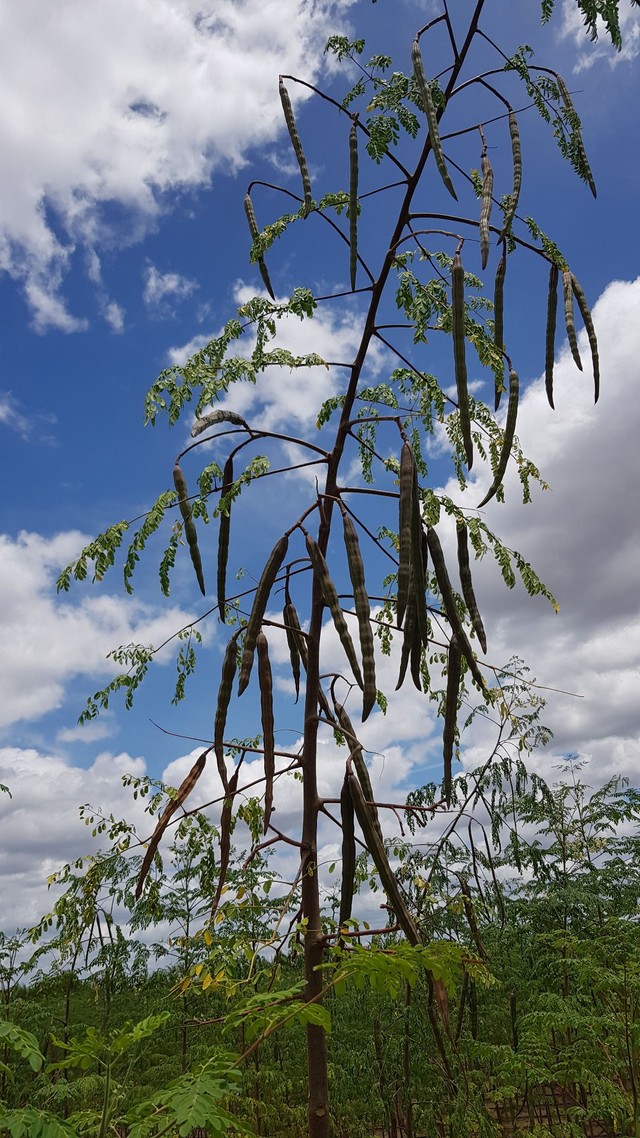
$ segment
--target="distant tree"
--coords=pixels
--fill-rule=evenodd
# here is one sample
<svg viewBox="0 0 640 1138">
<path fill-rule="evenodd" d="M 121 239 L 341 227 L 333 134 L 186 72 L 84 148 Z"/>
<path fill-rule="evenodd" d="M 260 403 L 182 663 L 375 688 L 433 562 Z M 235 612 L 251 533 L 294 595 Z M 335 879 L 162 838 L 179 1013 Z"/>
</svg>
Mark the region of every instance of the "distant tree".
<svg viewBox="0 0 640 1138">
<path fill-rule="evenodd" d="M 300 194 L 261 181 L 249 184 L 244 203 L 262 289 L 187 363 L 163 371 L 146 396 L 147 423 L 166 413 L 171 425 L 191 418 L 193 442 L 176 457 L 173 489 L 163 490 L 130 543 L 124 565 L 126 590 L 145 545 L 167 517 L 173 524 L 159 568 L 162 591 L 169 594 L 171 569 L 185 542 L 202 595 L 212 571 L 198 539 L 202 525 L 217 519 L 216 603 L 179 633 L 177 700 L 195 666 L 201 619 L 216 617 L 232 629 L 224 658 L 212 739 L 181 786 L 169 799 L 145 853 L 138 889 L 142 890 L 163 834 L 195 787 L 207 761 L 216 762 L 222 787 L 218 891 L 224 888 L 234 815 L 238 808 L 243 758 L 257 751 L 264 756 L 263 832 L 253 850 L 285 842 L 300 848 L 300 907 L 284 930 L 304 939 L 307 1008 L 318 1012 L 307 1019 L 308 1131 L 310 1138 L 327 1138 L 331 1127 L 321 969 L 327 949 L 336 940 L 357 942 L 364 934 L 351 917 L 358 844 L 368 851 L 387 896 L 388 925 L 421 952 L 422 934 L 411 903 L 393 871 L 356 726 L 356 692 L 361 691 L 363 721 L 376 705 L 393 714 L 393 695 L 377 688 L 374 643 L 398 654 L 398 688 L 408 681 L 435 703 L 443 720 L 443 781 L 433 802 L 415 807 L 433 815 L 450 810 L 461 704 L 473 695 L 489 709 L 504 705 L 503 679 L 483 657 L 487 639 L 472 585 L 469 546 L 478 559 L 490 549 L 509 588 L 518 574 L 529 593 L 554 598 L 529 564 L 490 530 L 480 510 L 492 497 L 502 498 L 507 467 L 516 467 L 526 501 L 540 474 L 522 452 L 516 434 L 520 385 L 503 306 L 513 257 L 526 254 L 549 273 L 545 376 L 551 408 L 558 293 L 572 355 L 580 368 L 574 305 L 588 334 L 596 400 L 600 384 L 597 340 L 586 298 L 561 249 L 521 207 L 525 191 L 519 127 L 523 92 L 547 123 L 579 178 L 596 194 L 576 109 L 563 77 L 535 63 L 526 47 L 507 54 L 482 31 L 487 0 L 477 0 L 465 25 L 444 0 L 438 13 L 414 34 L 409 71 L 394 71 L 387 55 L 364 55 L 364 40 L 332 35 L 326 48 L 338 61 L 354 64 L 360 77 L 340 101 L 311 87 L 336 112 L 336 130 L 327 143 L 348 153 L 349 190 L 316 191 L 289 91 L 304 80 L 280 76 L 280 98 L 301 182 Z M 289 517 L 286 492 L 277 501 L 283 532 L 255 575 L 257 586 L 229 587 L 233 504 L 251 485 L 275 473 L 281 477 L 303 469 L 316 471 L 318 486 L 301 513 Z M 314 437 L 267 431 L 224 406 L 235 384 L 258 383 L 272 369 L 331 368 L 344 378 L 337 393 L 319 406 Z M 348 289 L 319 297 L 305 280 L 283 301 L 268 263 L 274 241 L 303 225 L 315 227 L 314 240 L 336 241 L 336 273 L 349 278 Z M 277 750 L 269 637 L 286 634 L 295 693 L 301 692 L 301 751 Z M 337 930 L 323 928 L 317 851 L 319 818 L 339 807 L 343 868 Z M 318 306 L 343 304 L 360 324 L 360 344 L 350 360 L 324 360 L 313 349 L 313 315 Z M 154 657 L 154 647 L 128 644 L 112 654 L 124 671 L 89 701 L 82 718 L 91 719 L 121 690 L 129 706 Z M 90 543 L 60 577 L 61 589 L 90 572 L 99 581 L 113 564 L 130 523 L 120 522 Z M 226 723 L 235 682 L 240 697 L 257 672 L 262 740 L 242 744 L 227 738 Z M 348 750 L 343 784 L 324 802 L 318 790 L 318 731 L 327 724 Z M 303 815 L 299 834 L 283 834 L 272 811 L 279 781 L 291 771 L 302 781 Z M 446 439 L 460 486 L 456 499 L 436 494 L 429 482 L 429 442 Z M 587 28 L 595 36 L 600 15 L 614 44 L 621 44 L 617 3 L 578 0 Z M 288 315 L 309 321 L 309 350 L 297 356 L 279 344 L 278 327 Z M 455 393 L 427 370 L 429 343 L 448 338 Z M 467 359 L 469 353 L 494 378 L 492 407 L 470 393 Z M 253 198 L 261 191 L 283 196 L 291 209 L 260 229 Z M 344 668 L 323 675 L 321 647 L 326 627 L 334 628 L 344 651 Z M 478 457 L 491 465 L 492 484 L 480 503 L 471 495 L 467 474 Z M 476 120 L 444 129 L 462 91 L 474 93 Z M 431 977 L 435 1031 L 448 1032 L 445 983 Z M 382 348 L 393 361 L 383 383 L 368 379 L 372 350 Z M 447 517 L 456 525 L 457 557 L 445 556 L 441 537 Z M 184 471 L 200 452 L 207 456 L 190 489 Z M 285 593 L 281 618 L 271 614 L 277 591 Z M 374 204 L 377 208 L 375 235 L 364 225 Z M 214 924 L 223 893 L 216 891 L 210 916 Z M 378 202 L 385 192 L 390 203 L 382 221 Z M 543 20 L 552 15 L 554 0 L 544 0 Z M 252 348 L 237 351 L 237 341 L 252 337 Z M 465 164 L 452 161 L 453 138 Z M 349 474 L 359 458 L 361 477 Z M 376 171 L 390 171 L 383 185 Z M 504 394 L 507 409 L 496 418 Z M 495 173 L 489 154 L 500 157 Z"/>
</svg>

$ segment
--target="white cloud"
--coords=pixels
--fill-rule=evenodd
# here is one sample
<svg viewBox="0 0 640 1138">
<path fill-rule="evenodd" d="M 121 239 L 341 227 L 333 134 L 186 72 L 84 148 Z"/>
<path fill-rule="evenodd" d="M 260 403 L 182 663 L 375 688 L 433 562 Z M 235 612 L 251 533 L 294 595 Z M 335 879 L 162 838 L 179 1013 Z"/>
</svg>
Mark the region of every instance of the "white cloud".
<svg viewBox="0 0 640 1138">
<path fill-rule="evenodd" d="M 562 14 L 561 37 L 571 39 L 578 49 L 577 61 L 573 69 L 577 73 L 590 68 L 599 60 L 605 59 L 611 67 L 634 60 L 640 53 L 640 14 L 629 0 L 621 0 L 619 7 L 619 16 L 623 45 L 620 51 L 612 47 L 601 18 L 597 21 L 598 39 L 594 45 L 587 37 L 582 14 L 576 5 L 575 0 L 564 0 Z"/>
<path fill-rule="evenodd" d="M 237 172 L 251 148 L 273 140 L 284 130 L 277 92 L 277 72 L 292 71 L 313 80 L 322 62 L 322 42 L 350 0 L 243 0 L 221 0 L 207 10 L 194 0 L 96 0 L 90 5 L 74 0 L 53 7 L 38 0 L 0 0 L 5 56 L 0 79 L 0 97 L 5 111 L 0 129 L 4 173 L 0 187 L 0 266 L 22 283 L 38 329 L 82 330 L 87 323 L 68 311 L 62 295 L 63 281 L 76 247 L 95 249 L 106 236 L 120 247 L 145 235 L 170 203 L 168 193 L 206 185 L 215 171 Z M 119 206 L 117 229 L 108 220 L 114 202 Z"/>
<path fill-rule="evenodd" d="M 2 392 L 0 395 L 0 423 L 15 431 L 24 437 L 28 435 L 30 428 L 30 424 L 29 420 L 20 410 L 18 402 L 14 397 L 11 392 Z"/>
<path fill-rule="evenodd" d="M 149 264 L 145 272 L 143 298 L 146 305 L 153 309 L 166 309 L 167 299 L 178 300 L 186 298 L 198 287 L 196 281 L 187 278 L 175 272 L 161 273 L 153 264 Z"/>
<path fill-rule="evenodd" d="M 113 670 L 113 663 L 106 660 L 107 652 L 121 644 L 134 643 L 159 644 L 190 618 L 175 606 L 164 605 L 159 608 L 133 600 L 105 595 L 56 600 L 55 581 L 59 570 L 78 553 L 87 539 L 77 532 L 68 532 L 46 539 L 37 534 L 21 533 L 16 539 L 0 534 L 0 595 L 3 601 L 0 616 L 0 642 L 6 647 L 0 662 L 0 689 L 3 697 L 0 709 L 0 728 L 22 720 L 34 720 L 62 704 L 66 682 L 79 675 L 109 675 Z"/>
</svg>

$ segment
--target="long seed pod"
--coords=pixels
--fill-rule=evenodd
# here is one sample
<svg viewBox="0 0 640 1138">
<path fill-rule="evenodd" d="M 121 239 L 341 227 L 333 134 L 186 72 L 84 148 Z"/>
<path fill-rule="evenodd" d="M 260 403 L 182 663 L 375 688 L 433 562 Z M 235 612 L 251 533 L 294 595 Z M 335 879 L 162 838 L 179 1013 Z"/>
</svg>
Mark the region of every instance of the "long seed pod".
<svg viewBox="0 0 640 1138">
<path fill-rule="evenodd" d="M 494 496 L 502 482 L 507 466 L 513 442 L 517 417 L 519 398 L 519 378 L 515 370 L 511 369 L 509 377 L 509 398 L 502 446 L 497 466 L 492 483 L 487 493 L 477 508 L 479 509 L 485 506 Z"/>
<path fill-rule="evenodd" d="M 257 637 L 256 645 L 261 702 L 261 711 L 264 759 L 265 782 L 264 833 L 266 834 L 269 825 L 273 804 L 273 785 L 275 770 L 275 751 L 272 673 L 268 653 L 268 644 L 266 636 L 260 631 Z"/>
<path fill-rule="evenodd" d="M 350 758 L 355 769 L 358 780 L 367 803 L 367 810 L 372 820 L 372 824 L 382 842 L 383 841 L 382 832 L 379 821 L 377 808 L 374 803 L 373 791 L 368 768 L 365 760 L 362 746 L 357 738 L 351 721 L 343 705 L 336 703 L 335 707 L 336 715 L 340 728 L 345 735 L 350 754 Z"/>
<path fill-rule="evenodd" d="M 494 285 L 494 343 L 500 351 L 504 351 L 504 287 L 506 275 L 507 263 L 506 241 L 502 242 L 502 254 L 497 267 Z M 502 385 L 496 382 L 495 403 L 495 411 L 498 409 L 502 392 Z"/>
<path fill-rule="evenodd" d="M 488 259 L 490 247 L 489 226 L 492 205 L 494 176 L 492 166 L 487 154 L 485 143 L 481 159 L 481 165 L 483 178 L 479 230 L 482 269 L 485 270 Z"/>
<path fill-rule="evenodd" d="M 247 191 L 244 200 L 244 208 L 253 242 L 259 235 L 259 230 L 251 197 Z M 275 301 L 275 295 L 271 283 L 268 271 L 263 256 L 258 256 L 257 263 L 261 277 L 270 298 Z"/>
<path fill-rule="evenodd" d="M 563 279 L 564 310 L 566 331 L 571 352 L 575 363 L 579 370 L 583 370 L 580 356 L 578 348 L 574 314 L 573 299 L 574 294 L 573 290 L 572 275 L 568 269 L 564 269 L 562 274 Z"/>
<path fill-rule="evenodd" d="M 198 758 L 178 789 L 176 796 L 169 799 L 160 817 L 147 847 L 138 878 L 135 895 L 137 900 L 140 897 L 145 880 L 162 836 L 168 825 L 171 818 L 184 802 L 194 788 L 202 773 L 206 764 L 207 757 L 211 748 L 207 748 Z"/>
<path fill-rule="evenodd" d="M 335 586 L 331 578 L 326 561 L 316 541 L 307 533 L 306 538 L 307 550 L 315 573 L 318 579 L 324 600 L 329 609 L 337 632 L 348 659 L 358 686 L 364 690 L 364 682 L 355 650 L 339 600 Z"/>
<path fill-rule="evenodd" d="M 192 562 L 200 589 L 203 595 L 206 595 L 201 556 L 199 551 L 196 526 L 193 520 L 191 506 L 188 499 L 187 483 L 182 470 L 177 461 L 173 469 L 173 476 L 174 484 L 178 497 L 178 504 L 183 521 L 185 534 Z"/>
<path fill-rule="evenodd" d="M 423 528 L 420 507 L 420 497 L 417 476 L 417 470 L 414 463 L 414 482 L 412 500 L 411 534 L 412 540 L 412 578 L 417 626 L 421 642 L 426 648 L 428 641 L 428 615 L 426 603 L 425 586 L 426 569 L 423 559 Z"/>
<path fill-rule="evenodd" d="M 214 746 L 219 774 L 225 790 L 227 789 L 226 769 L 224 763 L 224 749 L 223 745 L 227 714 L 237 667 L 237 633 L 230 640 L 227 645 L 224 656 L 214 724 Z"/>
<path fill-rule="evenodd" d="M 244 418 L 238 414 L 230 410 L 216 409 L 197 419 L 191 429 L 191 435 L 194 439 L 210 427 L 223 423 L 229 423 L 250 430 L 249 426 Z"/>
<path fill-rule="evenodd" d="M 460 425 L 468 468 L 471 469 L 473 461 L 473 446 L 472 442 L 467 377 L 465 337 L 464 271 L 459 251 L 456 251 L 451 271 L 452 283 L 452 332 L 458 405 Z"/>
<path fill-rule="evenodd" d="M 510 109 L 509 114 L 509 126 L 512 150 L 513 174 L 513 184 L 508 207 L 504 217 L 504 223 L 501 231 L 500 238 L 504 238 L 505 234 L 509 231 L 516 213 L 522 182 L 522 161 L 521 146 L 517 118 L 514 112 Z"/>
<path fill-rule="evenodd" d="M 292 602 L 288 599 L 284 611 L 284 621 L 291 653 L 291 645 L 289 638 L 290 634 L 299 654 L 299 659 L 306 673 L 308 667 L 308 658 L 307 641 L 302 631 L 297 612 Z M 333 721 L 333 715 L 327 699 L 321 687 L 318 696 L 318 703 L 323 713 L 329 721 Z M 286 591 L 284 596 L 288 598 L 288 593 Z"/>
<path fill-rule="evenodd" d="M 252 669 L 256 642 L 272 588 L 287 551 L 288 547 L 288 537 L 284 534 L 278 541 L 274 547 L 265 566 L 257 587 L 251 612 L 246 628 L 238 689 L 238 694 L 241 695 L 248 685 Z"/>
<path fill-rule="evenodd" d="M 298 637 L 292 618 L 292 609 L 295 614 L 295 618 L 297 622 L 297 614 L 292 604 L 289 599 L 285 604 L 283 610 L 283 622 L 289 650 L 290 659 L 296 694 L 296 703 L 299 698 L 300 685 L 301 663 L 300 643 Z"/>
<path fill-rule="evenodd" d="M 217 567 L 217 592 L 218 608 L 221 621 L 225 624 L 226 616 L 226 573 L 228 558 L 230 538 L 230 524 L 231 502 L 229 502 L 224 511 L 220 513 Z M 228 494 L 233 483 L 233 460 L 230 455 L 225 464 L 221 492 L 221 498 Z"/>
<path fill-rule="evenodd" d="M 217 910 L 226 882 L 226 878 L 230 859 L 231 843 L 231 828 L 234 797 L 237 789 L 240 768 L 244 758 L 243 753 L 225 790 L 225 797 L 221 811 L 220 830 L 220 844 L 218 874 L 218 879 L 210 917 L 213 918 Z"/>
<path fill-rule="evenodd" d="M 355 882 L 356 858 L 355 831 L 355 819 L 353 803 L 349 788 L 348 776 L 346 772 L 340 798 L 340 807 L 342 831 L 342 866 L 339 923 L 339 928 L 343 928 L 346 923 L 351 917 Z"/>
<path fill-rule="evenodd" d="M 423 691 L 420 680 L 419 663 L 417 674 L 414 669 L 414 647 L 417 643 L 418 661 L 420 661 L 422 647 L 422 643 L 417 625 L 413 589 L 412 585 L 410 592 L 404 626 L 399 675 L 395 691 L 399 690 L 404 682 L 408 665 L 411 660 L 412 665 L 411 672 L 414 683 L 418 690 Z"/>
<path fill-rule="evenodd" d="M 374 642 L 369 601 L 365 585 L 364 566 L 356 528 L 350 516 L 344 511 L 342 516 L 345 547 L 346 551 L 350 578 L 352 583 L 354 598 L 354 605 L 358 622 L 364 684 L 362 721 L 366 720 L 376 701 L 377 694 L 376 681 Z"/>
<path fill-rule="evenodd" d="M 548 401 L 552 409 L 554 409 L 553 387 L 555 354 L 555 341 L 557 312 L 559 271 L 557 266 L 553 261 L 550 267 L 547 310 L 545 360 L 545 387 Z"/>
<path fill-rule="evenodd" d="M 386 893 L 390 905 L 396 916 L 397 920 L 410 943 L 416 945 L 420 943 L 420 935 L 404 899 L 390 865 L 384 845 L 384 841 L 375 828 L 364 798 L 363 790 L 358 779 L 351 771 L 348 775 L 348 783 L 357 819 Z"/>
<path fill-rule="evenodd" d="M 457 532 L 457 545 L 459 572 L 463 595 L 472 623 L 473 628 L 484 653 L 487 651 L 486 635 L 473 588 L 470 564 L 467 527 L 459 519 L 456 526 Z"/>
<path fill-rule="evenodd" d="M 419 42 L 417 38 L 412 43 L 411 57 L 415 76 L 418 86 L 427 120 L 431 146 L 439 173 L 445 186 L 453 198 L 457 201 L 457 196 L 447 169 L 439 133 L 438 121 L 429 83 L 426 78 Z"/>
<path fill-rule="evenodd" d="M 313 198 L 309 173 L 289 94 L 281 76 L 279 82 L 279 92 L 287 127 L 300 171 L 303 186 L 304 206 L 304 217 L 308 215 L 313 206 Z"/>
<path fill-rule="evenodd" d="M 412 526 L 413 498 L 415 482 L 415 463 L 410 443 L 404 442 L 402 449 L 400 463 L 399 492 L 399 562 L 397 582 L 396 616 L 397 624 L 401 628 L 408 601 L 411 578 L 412 552 Z"/>
<path fill-rule="evenodd" d="M 584 145 L 580 124 L 580 120 L 573 103 L 568 89 L 564 80 L 560 75 L 556 75 L 556 80 L 561 97 L 572 118 L 572 134 L 580 160 L 580 164 L 586 181 L 594 197 L 597 197 L 597 190 Z"/>
<path fill-rule="evenodd" d="M 598 402 L 600 386 L 600 373 L 598 343 L 591 313 L 583 289 L 573 274 L 571 274 L 571 285 L 584 323 L 588 338 L 591 352 L 594 381 L 594 402 Z"/>
<path fill-rule="evenodd" d="M 455 633 L 450 640 L 448 651 L 447 672 L 447 681 L 443 735 L 443 757 L 444 769 L 443 782 L 444 796 L 447 806 L 450 804 L 452 785 L 452 762 L 456 728 L 458 699 L 460 683 L 461 665 L 461 654 Z"/>
<path fill-rule="evenodd" d="M 427 531 L 427 537 L 435 574 L 447 618 L 453 633 L 456 637 L 459 649 L 464 656 L 473 678 L 480 688 L 484 689 L 485 683 L 474 656 L 456 606 L 452 588 L 439 538 L 434 528 L 430 526 Z"/>
<path fill-rule="evenodd" d="M 358 211 L 358 180 L 359 170 L 357 122 L 354 118 L 351 127 L 349 137 L 350 174 L 349 207 L 349 235 L 350 257 L 350 286 L 353 292 L 356 288 L 358 252 L 357 247 Z"/>
</svg>

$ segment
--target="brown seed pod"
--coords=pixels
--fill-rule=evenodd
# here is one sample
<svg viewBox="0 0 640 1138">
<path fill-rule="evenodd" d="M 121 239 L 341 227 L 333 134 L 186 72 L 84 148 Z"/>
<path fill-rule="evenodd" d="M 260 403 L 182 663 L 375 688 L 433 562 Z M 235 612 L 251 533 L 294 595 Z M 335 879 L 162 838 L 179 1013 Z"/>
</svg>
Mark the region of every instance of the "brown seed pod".
<svg viewBox="0 0 640 1138">
<path fill-rule="evenodd" d="M 471 574 L 468 541 L 467 527 L 459 518 L 456 523 L 458 559 L 459 571 L 463 595 L 476 635 L 484 653 L 487 651 L 486 635 L 474 592 Z"/>
<path fill-rule="evenodd" d="M 273 806 L 273 785 L 275 770 L 275 751 L 272 673 L 268 653 L 268 644 L 266 636 L 260 631 L 257 637 L 256 646 L 260 692 L 264 758 L 265 785 L 264 826 L 265 835 L 268 828 Z"/>
<path fill-rule="evenodd" d="M 573 117 L 572 133 L 580 159 L 580 163 L 587 183 L 594 197 L 597 197 L 597 190 L 584 145 L 580 124 L 580 120 L 573 103 L 568 89 L 564 80 L 560 75 L 556 75 L 556 80 L 560 94 L 565 106 Z"/>
<path fill-rule="evenodd" d="M 375 666 L 374 640 L 371 622 L 370 606 L 366 589 L 364 573 L 364 564 L 361 552 L 356 528 L 350 516 L 343 510 L 342 514 L 344 539 L 350 577 L 352 583 L 354 598 L 354 605 L 358 621 L 364 685 L 362 721 L 366 720 L 376 702 L 377 694 Z"/>
<path fill-rule="evenodd" d="M 354 119 L 350 128 L 349 141 L 350 169 L 349 214 L 350 279 L 350 286 L 352 291 L 356 289 L 357 267 L 358 256 L 357 245 L 358 199 L 358 181 L 359 169 L 357 120 Z"/>
<path fill-rule="evenodd" d="M 382 837 L 375 828 L 359 780 L 351 770 L 348 774 L 348 783 L 356 817 L 388 898 L 388 902 L 409 942 L 414 945 L 420 943 L 420 936 L 391 868 Z"/>
<path fill-rule="evenodd" d="M 440 541 L 434 527 L 430 526 L 427 531 L 427 537 L 435 574 L 442 599 L 446 615 L 461 652 L 464 656 L 475 683 L 482 689 L 486 686 L 458 613 Z"/>
<path fill-rule="evenodd" d="M 217 568 L 217 580 L 218 606 L 220 618 L 224 624 L 226 617 L 226 573 L 229 551 L 231 502 L 229 502 L 225 511 L 220 513 Z M 223 480 L 221 490 L 221 498 L 228 494 L 233 483 L 233 460 L 230 455 L 225 464 L 223 475 Z"/>
<path fill-rule="evenodd" d="M 160 817 L 147 847 L 138 878 L 135 895 L 137 900 L 140 897 L 145 880 L 162 836 L 167 827 L 172 816 L 180 807 L 193 790 L 202 773 L 206 764 L 207 757 L 211 748 L 207 748 L 199 757 L 181 784 L 175 796 L 169 799 Z"/>
<path fill-rule="evenodd" d="M 507 263 L 506 242 L 503 241 L 502 254 L 497 267 L 494 285 L 494 342 L 500 351 L 504 351 L 504 286 L 506 274 Z M 503 386 L 496 381 L 495 402 L 495 410 L 498 411 Z"/>
<path fill-rule="evenodd" d="M 588 338 L 591 352 L 594 381 L 594 402 L 598 402 L 600 385 L 600 376 L 598 344 L 592 317 L 583 289 L 573 274 L 571 274 L 571 285 L 584 323 Z"/>
<path fill-rule="evenodd" d="M 288 537 L 284 535 L 278 541 L 274 547 L 265 566 L 257 587 L 249 620 L 246 626 L 238 689 L 238 694 L 241 695 L 248 685 L 251 673 L 256 642 L 272 588 L 287 551 L 288 547 Z"/>
<path fill-rule="evenodd" d="M 579 370 L 583 370 L 580 356 L 578 348 L 574 314 L 573 299 L 574 294 L 572 276 L 571 272 L 567 268 L 562 273 L 563 283 L 564 309 L 566 331 L 571 352 L 575 363 Z"/>
<path fill-rule="evenodd" d="M 512 368 L 509 377 L 509 399 L 502 446 L 497 466 L 492 483 L 487 493 L 477 508 L 479 509 L 485 506 L 494 496 L 502 482 L 507 466 L 513 442 L 517 417 L 519 398 L 519 379 L 517 374 Z"/>
<path fill-rule="evenodd" d="M 471 469 L 473 462 L 473 449 L 467 380 L 464 285 L 464 271 L 459 251 L 456 251 L 451 271 L 452 283 L 452 332 L 457 393 L 460 425 L 468 468 Z"/>
<path fill-rule="evenodd" d="M 259 234 L 259 230 L 256 219 L 253 204 L 249 193 L 247 192 L 244 199 L 244 207 L 248 222 L 252 240 L 255 240 Z M 270 279 L 264 258 L 261 256 L 257 258 L 257 262 L 261 277 L 270 298 L 275 301 L 275 296 Z"/>
<path fill-rule="evenodd" d="M 206 595 L 201 556 L 199 551 L 196 526 L 193 520 L 192 512 L 188 497 L 187 483 L 182 470 L 176 461 L 173 470 L 174 485 L 178 496 L 178 504 L 183 521 L 185 534 L 192 562 L 200 589 L 203 595 Z"/>
<path fill-rule="evenodd" d="M 447 674 L 447 681 L 443 735 L 443 756 L 444 768 L 443 787 L 446 804 L 450 806 L 452 783 L 452 762 L 456 728 L 458 696 L 460 684 L 461 662 L 461 654 L 455 633 L 450 640 L 448 651 Z"/>
<path fill-rule="evenodd" d="M 300 685 L 301 663 L 300 645 L 292 618 L 292 609 L 295 614 L 295 609 L 290 601 L 287 601 L 283 609 L 283 622 L 289 650 L 290 659 L 296 694 L 296 703 L 299 698 Z M 297 622 L 297 612 L 295 618 Z"/>
<path fill-rule="evenodd" d="M 243 417 L 233 411 L 220 409 L 212 411 L 201 417 L 196 420 L 191 430 L 191 437 L 196 438 L 210 427 L 223 423 L 228 423 L 242 427 L 249 431 L 250 429 Z"/>
<path fill-rule="evenodd" d="M 512 149 L 513 175 L 513 182 L 509 205 L 505 214 L 500 236 L 501 240 L 509 230 L 511 226 L 516 213 L 522 182 L 522 159 L 520 139 L 517 118 L 514 112 L 510 108 L 509 115 L 509 126 Z"/>
<path fill-rule="evenodd" d="M 422 645 L 419 632 L 417 628 L 413 588 L 411 586 L 404 625 L 399 675 L 395 691 L 399 690 L 404 682 L 409 661 L 413 659 L 413 652 L 414 642 L 417 642 L 419 655 L 421 651 Z M 412 677 L 418 689 L 422 691 L 419 672 L 417 680 L 412 668 Z"/>
<path fill-rule="evenodd" d="M 244 757 L 243 753 L 225 789 L 225 797 L 221 811 L 220 830 L 220 844 L 217 887 L 212 904 L 210 919 L 213 919 L 218 907 L 226 882 L 226 877 L 230 859 L 231 843 L 231 830 L 233 802 L 237 787 L 240 770 Z"/>
<path fill-rule="evenodd" d="M 555 337 L 556 329 L 559 269 L 553 262 L 550 266 L 547 311 L 545 359 L 545 387 L 548 401 L 552 409 L 554 409 L 553 386 L 555 354 Z"/>
<path fill-rule="evenodd" d="M 415 482 L 415 463 L 410 443 L 404 442 L 402 449 L 400 463 L 399 492 L 399 562 L 397 584 L 396 617 L 398 626 L 401 627 L 407 605 L 411 578 L 412 554 L 412 532 L 413 498 Z"/>
<path fill-rule="evenodd" d="M 423 559 L 423 537 L 424 533 L 420 508 L 420 496 L 417 475 L 417 470 L 414 463 L 414 482 L 412 500 L 411 535 L 412 539 L 412 583 L 417 627 L 421 642 L 426 648 L 428 641 L 428 616 L 425 592 L 425 581 L 426 571 Z"/>
<path fill-rule="evenodd" d="M 279 93 L 286 123 L 299 168 L 303 185 L 304 207 L 304 217 L 308 216 L 314 204 L 309 173 L 289 94 L 281 76 L 279 82 Z"/>
<path fill-rule="evenodd" d="M 350 753 L 350 759 L 354 765 L 357 776 L 365 798 L 369 804 L 368 809 L 374 827 L 382 842 L 382 835 L 377 808 L 374 803 L 374 797 L 368 768 L 364 756 L 363 748 L 356 736 L 352 723 L 343 705 L 336 703 L 335 708 L 336 715 L 340 729 L 344 733 Z"/>
<path fill-rule="evenodd" d="M 308 553 L 325 602 L 330 611 L 334 624 L 357 683 L 364 691 L 364 682 L 355 650 L 339 600 L 335 586 L 331 578 L 326 561 L 317 543 L 308 533 L 305 538 Z"/>
<path fill-rule="evenodd" d="M 427 120 L 431 146 L 439 173 L 445 186 L 453 198 L 457 201 L 457 196 L 447 169 L 439 133 L 438 120 L 429 84 L 426 78 L 419 42 L 417 38 L 413 41 L 411 54 L 413 67 Z"/>
<path fill-rule="evenodd" d="M 342 831 L 342 866 L 339 923 L 339 928 L 343 928 L 351 916 L 355 883 L 356 859 L 355 830 L 355 818 L 353 804 L 349 788 L 348 776 L 346 772 L 340 798 L 340 807 Z"/>
<path fill-rule="evenodd" d="M 226 791 L 226 771 L 224 763 L 224 749 L 223 745 L 227 714 L 237 667 L 237 632 L 231 638 L 227 645 L 224 656 L 214 725 L 214 746 L 219 772 L 223 785 Z"/>
<path fill-rule="evenodd" d="M 483 178 L 479 230 L 482 269 L 484 270 L 488 261 L 490 246 L 489 227 L 493 196 L 493 183 L 494 179 L 493 170 L 484 145 L 481 160 L 481 165 Z"/>
</svg>

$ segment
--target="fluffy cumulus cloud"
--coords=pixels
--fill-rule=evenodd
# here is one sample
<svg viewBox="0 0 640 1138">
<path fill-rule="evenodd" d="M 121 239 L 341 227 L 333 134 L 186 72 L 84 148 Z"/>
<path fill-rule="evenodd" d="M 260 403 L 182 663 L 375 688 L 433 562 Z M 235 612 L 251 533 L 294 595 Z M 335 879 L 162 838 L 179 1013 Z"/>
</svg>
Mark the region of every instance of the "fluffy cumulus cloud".
<svg viewBox="0 0 640 1138">
<path fill-rule="evenodd" d="M 143 298 L 145 303 L 152 312 L 164 314 L 171 309 L 171 303 L 186 298 L 197 288 L 197 283 L 175 272 L 162 273 L 152 263 L 145 268 Z"/>
<path fill-rule="evenodd" d="M 280 71 L 301 71 L 312 79 L 321 63 L 323 41 L 350 0 L 225 0 L 204 6 L 195 0 L 98 0 L 90 5 L 74 0 L 53 7 L 38 0 L 0 0 L 5 61 L 0 78 L 0 95 L 5 112 L 0 127 L 3 173 L 0 189 L 0 266 L 22 282 L 37 327 L 77 331 L 86 326 L 66 306 L 62 285 L 76 248 L 95 249 L 109 232 L 109 206 L 118 205 L 118 229 L 110 234 L 110 242 L 125 243 L 140 237 L 154 224 L 172 191 L 205 185 L 215 170 L 241 168 L 249 149 L 273 139 L 283 127 L 274 79 Z"/>
<path fill-rule="evenodd" d="M 0 664 L 0 686 L 3 696 L 0 706 L 0 729 L 24 719 L 34 720 L 62 704 L 66 683 L 79 674 L 96 676 L 111 674 L 111 664 L 105 657 L 114 646 L 130 643 L 159 644 L 189 618 L 175 606 L 158 609 L 142 603 L 109 596 L 90 596 L 67 603 L 56 601 L 55 580 L 60 568 L 75 556 L 85 541 L 83 535 L 72 531 L 48 539 L 36 534 L 21 533 L 15 540 L 0 534 L 0 591 L 3 601 L 0 617 L 0 638 L 5 648 Z"/>
</svg>

